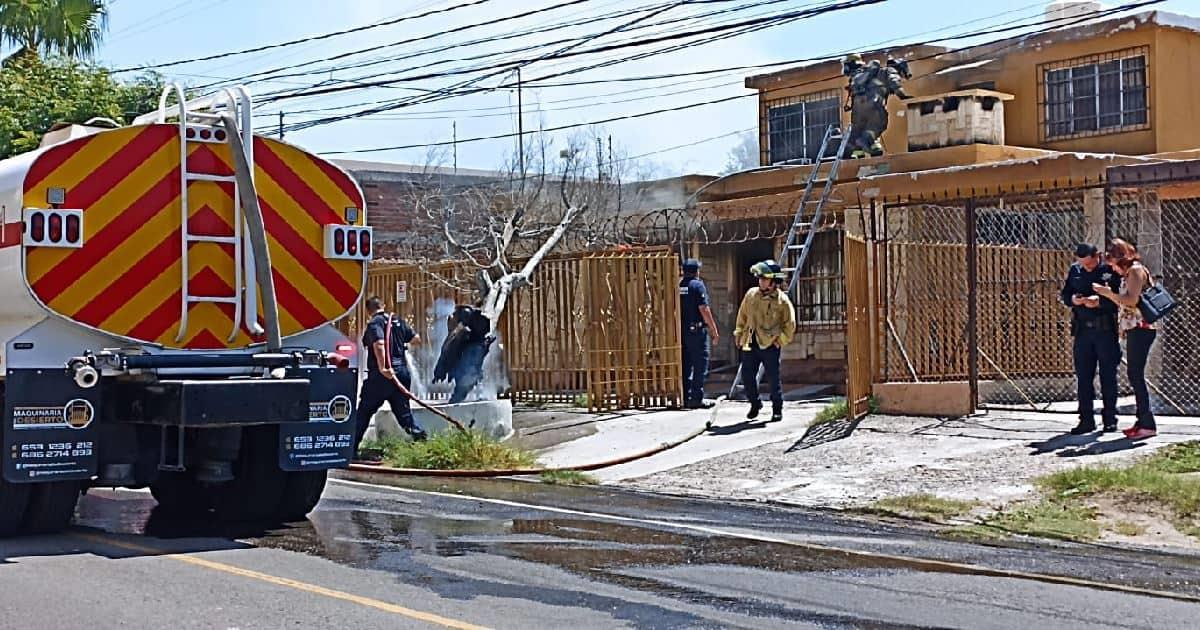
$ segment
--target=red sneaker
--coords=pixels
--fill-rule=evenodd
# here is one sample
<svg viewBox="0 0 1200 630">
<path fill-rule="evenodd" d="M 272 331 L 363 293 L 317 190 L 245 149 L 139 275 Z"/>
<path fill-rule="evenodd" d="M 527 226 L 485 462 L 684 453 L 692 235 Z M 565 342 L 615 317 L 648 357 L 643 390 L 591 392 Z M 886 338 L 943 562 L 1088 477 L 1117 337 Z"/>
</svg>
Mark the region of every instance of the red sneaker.
<svg viewBox="0 0 1200 630">
<path fill-rule="evenodd" d="M 1150 438 L 1156 436 L 1157 434 L 1156 430 L 1138 427 L 1134 427 L 1132 431 L 1126 433 L 1127 438 L 1131 440 L 1140 440 Z"/>
</svg>

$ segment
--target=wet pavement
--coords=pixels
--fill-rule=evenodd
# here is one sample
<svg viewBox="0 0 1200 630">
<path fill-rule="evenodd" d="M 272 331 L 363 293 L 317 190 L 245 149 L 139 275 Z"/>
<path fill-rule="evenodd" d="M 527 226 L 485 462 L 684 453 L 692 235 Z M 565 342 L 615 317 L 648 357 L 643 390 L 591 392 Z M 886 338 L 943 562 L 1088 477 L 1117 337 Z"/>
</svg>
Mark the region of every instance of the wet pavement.
<svg viewBox="0 0 1200 630">
<path fill-rule="evenodd" d="M 406 479 L 401 488 L 332 480 L 317 511 L 303 523 L 212 526 L 164 518 L 147 492 L 95 490 L 81 501 L 76 525 L 67 535 L 0 541 L 0 609 L 7 627 L 177 627 L 230 628 L 289 627 L 710 628 L 824 627 L 833 628 L 1192 627 L 1200 603 L 1153 596 L 1138 589 L 1200 597 L 1200 558 L 1073 545 L 1015 544 L 988 546 L 939 539 L 924 531 L 809 511 L 632 493 L 603 488 L 567 488 L 504 480 L 442 482 L 434 479 Z M 1126 591 L 1100 589 L 1103 582 L 1122 585 Z"/>
</svg>

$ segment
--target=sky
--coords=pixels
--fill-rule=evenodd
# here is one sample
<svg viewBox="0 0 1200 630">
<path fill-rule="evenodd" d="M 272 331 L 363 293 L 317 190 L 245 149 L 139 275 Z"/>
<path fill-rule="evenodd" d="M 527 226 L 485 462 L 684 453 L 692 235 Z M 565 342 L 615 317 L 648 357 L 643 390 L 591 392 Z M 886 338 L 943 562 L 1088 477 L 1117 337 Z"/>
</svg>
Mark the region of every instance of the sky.
<svg viewBox="0 0 1200 630">
<path fill-rule="evenodd" d="M 524 18 L 497 22 L 518 13 L 563 4 L 566 0 L 476 0 L 472 6 L 342 36 L 260 52 L 161 68 L 165 77 L 191 86 L 246 81 L 249 74 L 309 62 L 319 62 L 286 72 L 322 72 L 247 84 L 256 97 L 256 125 L 274 129 L 282 110 L 285 125 L 357 110 L 369 102 L 409 97 L 454 85 L 474 75 L 422 79 L 262 104 L 264 95 L 322 84 L 344 86 L 511 59 L 527 59 L 566 47 L 566 43 L 484 60 L 459 61 L 467 57 L 598 34 L 575 50 L 657 36 L 671 30 L 691 30 L 824 4 L 830 0 L 717 0 L 666 7 L 665 0 L 586 0 Z M 599 136 L 629 160 L 626 167 L 658 176 L 719 172 L 740 135 L 756 128 L 756 101 L 744 84 L 745 76 L 767 71 L 733 70 L 704 76 L 589 85 L 526 87 L 521 91 L 523 130 L 583 123 L 729 97 L 729 102 L 551 133 L 547 144 L 552 156 L 567 145 L 570 135 Z M 117 69 L 212 55 L 368 25 L 462 4 L 473 0 L 110 0 L 109 28 L 95 60 Z M 886 44 L 926 41 L 1018 21 L 1031 22 L 1041 15 L 1047 3 L 1028 0 L 969 2 L 962 0 L 887 0 L 880 3 L 824 14 L 713 43 L 553 79 L 547 82 L 586 81 L 746 66 L 833 55 Z M 393 111 L 288 133 L 285 139 L 328 157 L 419 164 L 435 163 L 481 169 L 500 169 L 515 152 L 516 138 L 466 142 L 472 138 L 517 132 L 517 91 L 510 87 L 400 108 Z M 535 61 L 521 68 L 523 82 L 665 45 Z M 642 7 L 662 7 L 660 13 L 643 12 L 583 25 L 496 41 L 496 37 Z M 1167 0 L 1152 8 L 1200 16 L 1200 0 Z M 737 6 L 747 7 L 736 13 L 663 25 L 654 23 Z M 456 147 L 426 147 L 359 153 L 366 149 L 448 142 L 457 137 Z M 485 79 L 479 86 L 493 87 L 516 78 L 510 73 Z M 361 49 L 392 45 L 330 62 L 321 60 Z M 378 61 L 370 67 L 348 69 L 340 66 L 359 61 Z M 616 29 L 638 19 L 641 30 L 625 33 Z M 953 47 L 979 42 L 955 40 Z M 304 111 L 343 106 L 336 111 Z"/>
</svg>

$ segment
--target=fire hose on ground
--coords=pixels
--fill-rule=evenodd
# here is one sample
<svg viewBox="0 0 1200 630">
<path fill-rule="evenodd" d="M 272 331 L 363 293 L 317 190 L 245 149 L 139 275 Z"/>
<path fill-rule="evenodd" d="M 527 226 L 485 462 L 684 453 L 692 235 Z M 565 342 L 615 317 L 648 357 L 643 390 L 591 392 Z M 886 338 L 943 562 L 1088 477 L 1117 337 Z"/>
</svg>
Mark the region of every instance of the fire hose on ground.
<svg viewBox="0 0 1200 630">
<path fill-rule="evenodd" d="M 400 476 L 455 477 L 490 477 L 536 475 L 547 473 L 570 472 L 586 472 L 614 466 L 646 458 L 677 447 L 694 439 L 706 432 L 713 426 L 717 408 L 714 406 L 712 414 L 703 426 L 680 438 L 634 454 L 576 466 L 505 469 L 427 469 L 403 468 L 357 463 L 352 463 L 349 468 L 352 471 L 390 474 Z M 393 373 L 391 380 L 403 395 L 418 405 L 443 419 L 463 433 L 469 432 L 465 425 L 440 409 L 416 397 Z M 385 347 L 391 349 L 391 315 L 385 333 Z"/>
</svg>

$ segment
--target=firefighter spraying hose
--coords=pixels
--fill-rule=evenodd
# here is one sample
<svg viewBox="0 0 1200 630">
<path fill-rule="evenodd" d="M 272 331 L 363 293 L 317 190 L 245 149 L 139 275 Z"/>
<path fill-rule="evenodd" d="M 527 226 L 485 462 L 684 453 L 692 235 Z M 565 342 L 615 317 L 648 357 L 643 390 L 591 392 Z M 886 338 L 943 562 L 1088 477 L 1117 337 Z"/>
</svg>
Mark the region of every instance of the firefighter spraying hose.
<svg viewBox="0 0 1200 630">
<path fill-rule="evenodd" d="M 465 433 L 469 431 L 461 422 L 455 419 L 441 410 L 415 396 L 400 380 L 394 372 L 391 376 L 392 383 L 399 389 L 401 393 L 415 403 L 445 420 L 460 431 Z M 392 329 L 391 322 L 394 318 L 393 314 L 388 315 L 389 320 L 385 333 L 387 339 L 385 346 L 391 348 L 391 339 Z M 405 365 L 410 365 L 407 361 Z"/>
</svg>

